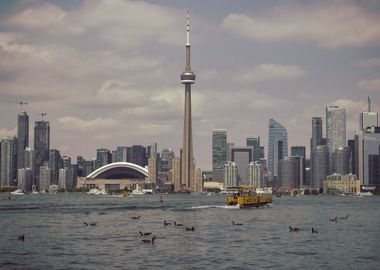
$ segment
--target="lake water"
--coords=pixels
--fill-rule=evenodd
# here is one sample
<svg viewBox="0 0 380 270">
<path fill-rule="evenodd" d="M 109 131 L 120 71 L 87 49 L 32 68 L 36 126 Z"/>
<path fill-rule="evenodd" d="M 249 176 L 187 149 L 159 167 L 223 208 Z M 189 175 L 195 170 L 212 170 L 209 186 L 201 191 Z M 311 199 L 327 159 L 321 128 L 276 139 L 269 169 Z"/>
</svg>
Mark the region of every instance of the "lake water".
<svg viewBox="0 0 380 270">
<path fill-rule="evenodd" d="M 149 195 L 121 198 L 81 194 L 64 194 L 62 195 L 35 195 L 13 196 L 11 201 L 3 200 L 5 195 L 0 195 L 0 269 L 157 269 L 163 267 L 169 269 L 380 269 L 380 197 L 322 196 L 288 197 L 274 198 L 272 206 L 255 209 L 228 209 L 224 208 L 225 196 L 164 195 L 162 204 L 159 195 Z M 139 231 L 150 232 L 157 237 L 154 244 L 146 244 L 141 241 L 152 237 L 141 237 Z M 164 220 L 180 223 L 187 227 L 195 227 L 195 231 L 185 231 L 181 228 L 172 225 L 164 226 Z M 299 227 L 300 232 L 289 232 L 288 226 Z M 96 226 L 83 226 L 84 222 L 96 222 Z M 25 242 L 18 241 L 19 234 L 25 234 Z M 232 221 L 242 223 L 242 226 L 233 226 Z M 339 222 L 330 222 L 336 215 Z M 310 233 L 313 226 L 319 233 Z M 137 215 L 142 216 L 137 220 L 130 218 Z M 349 215 L 348 220 L 338 219 Z"/>
</svg>

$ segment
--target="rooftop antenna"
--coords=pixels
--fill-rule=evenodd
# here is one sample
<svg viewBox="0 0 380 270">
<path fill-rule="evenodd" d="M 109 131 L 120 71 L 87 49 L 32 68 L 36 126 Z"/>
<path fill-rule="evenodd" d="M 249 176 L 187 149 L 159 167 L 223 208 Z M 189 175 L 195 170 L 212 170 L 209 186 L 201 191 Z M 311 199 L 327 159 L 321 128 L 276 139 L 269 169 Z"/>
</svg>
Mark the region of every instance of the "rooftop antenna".
<svg viewBox="0 0 380 270">
<path fill-rule="evenodd" d="M 48 114 L 44 112 L 36 114 L 41 116 L 43 121 L 44 121 L 44 117 Z"/>
</svg>

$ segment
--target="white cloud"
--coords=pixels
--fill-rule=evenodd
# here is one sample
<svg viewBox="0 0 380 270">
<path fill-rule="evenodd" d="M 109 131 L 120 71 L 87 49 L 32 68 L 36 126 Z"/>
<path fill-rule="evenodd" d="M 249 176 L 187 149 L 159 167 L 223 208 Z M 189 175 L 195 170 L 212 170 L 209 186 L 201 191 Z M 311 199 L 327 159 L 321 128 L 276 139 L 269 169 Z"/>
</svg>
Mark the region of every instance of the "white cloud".
<svg viewBox="0 0 380 270">
<path fill-rule="evenodd" d="M 0 139 L 4 139 L 3 138 L 16 136 L 16 132 L 17 134 L 16 128 L 10 130 L 8 129 L 0 128 Z"/>
<path fill-rule="evenodd" d="M 270 41 L 285 40 L 299 42 L 312 42 L 321 47 L 336 48 L 346 46 L 363 46 L 376 44 L 380 44 L 380 15 L 376 13 L 365 10 L 353 2 L 347 1 L 332 1 L 328 3 L 324 2 L 314 2 L 301 6 L 283 6 L 272 9 L 270 13 L 260 16 L 256 15 L 238 14 L 231 14 L 225 17 L 222 26 L 224 29 L 244 38 L 255 41 Z"/>
<path fill-rule="evenodd" d="M 74 11 L 67 11 L 53 4 L 47 3 L 33 5 L 22 11 L 12 16 L 6 21 L 6 25 L 17 29 L 26 30 L 24 38 L 29 39 L 39 36 L 52 41 L 64 40 L 68 37 L 76 37 L 80 36 L 97 40 L 121 48 L 129 48 L 138 46 L 145 42 L 150 41 L 173 46 L 177 46 L 183 43 L 181 37 L 183 37 L 183 29 L 178 29 L 177 24 L 184 23 L 183 17 L 173 8 L 153 4 L 145 2 L 116 0 L 111 1 L 85 1 L 84 4 Z M 32 32 L 34 36 L 26 34 Z"/>
<path fill-rule="evenodd" d="M 246 69 L 241 71 L 235 75 L 235 80 L 241 82 L 254 82 L 259 81 L 280 80 L 288 80 L 297 79 L 306 76 L 306 71 L 298 66 L 292 65 L 285 65 L 265 64 L 257 65 L 250 69 Z"/>
<path fill-rule="evenodd" d="M 356 64 L 357 67 L 363 68 L 380 67 L 380 58 L 370 58 L 372 59 L 368 59 L 360 61 L 357 63 Z"/>
<path fill-rule="evenodd" d="M 362 88 L 363 89 L 375 91 L 380 91 L 380 78 L 375 78 L 377 79 L 362 80 L 358 83 L 358 87 Z"/>
</svg>

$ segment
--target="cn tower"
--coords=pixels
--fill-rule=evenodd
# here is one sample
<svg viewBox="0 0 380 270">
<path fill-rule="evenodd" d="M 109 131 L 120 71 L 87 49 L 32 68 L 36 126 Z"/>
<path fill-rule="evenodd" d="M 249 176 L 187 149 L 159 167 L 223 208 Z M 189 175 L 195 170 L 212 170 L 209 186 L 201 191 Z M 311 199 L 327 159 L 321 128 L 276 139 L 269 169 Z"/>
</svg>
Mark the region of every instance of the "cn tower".
<svg viewBox="0 0 380 270">
<path fill-rule="evenodd" d="M 185 95 L 184 118 L 183 143 L 182 154 L 182 165 L 181 186 L 181 190 L 192 190 L 193 174 L 193 153 L 192 130 L 191 101 L 191 86 L 195 81 L 195 75 L 190 66 L 190 17 L 189 10 L 187 15 L 186 38 L 186 62 L 185 71 L 180 75 L 181 83 L 185 85 Z"/>
</svg>

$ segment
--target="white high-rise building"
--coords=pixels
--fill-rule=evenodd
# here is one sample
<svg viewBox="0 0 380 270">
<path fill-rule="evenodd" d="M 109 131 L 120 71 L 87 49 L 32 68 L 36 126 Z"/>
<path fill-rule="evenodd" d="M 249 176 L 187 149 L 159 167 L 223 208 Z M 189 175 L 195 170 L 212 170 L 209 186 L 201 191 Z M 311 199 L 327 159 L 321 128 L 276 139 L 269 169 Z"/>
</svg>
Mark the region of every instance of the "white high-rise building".
<svg viewBox="0 0 380 270">
<path fill-rule="evenodd" d="M 229 187 L 236 186 L 238 185 L 237 180 L 237 166 L 235 162 L 232 162 L 228 161 L 228 162 L 224 164 L 224 186 L 225 188 Z"/>
<path fill-rule="evenodd" d="M 264 187 L 264 177 L 265 167 L 257 161 L 253 162 L 251 162 L 248 166 L 248 171 L 249 185 L 251 186 L 255 186 L 256 188 L 260 188 Z"/>
<path fill-rule="evenodd" d="M 326 123 L 327 143 L 330 153 L 334 152 L 340 147 L 346 147 L 346 110 L 337 106 L 327 106 L 326 109 Z"/>
</svg>

